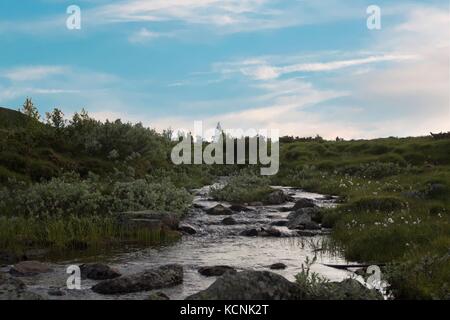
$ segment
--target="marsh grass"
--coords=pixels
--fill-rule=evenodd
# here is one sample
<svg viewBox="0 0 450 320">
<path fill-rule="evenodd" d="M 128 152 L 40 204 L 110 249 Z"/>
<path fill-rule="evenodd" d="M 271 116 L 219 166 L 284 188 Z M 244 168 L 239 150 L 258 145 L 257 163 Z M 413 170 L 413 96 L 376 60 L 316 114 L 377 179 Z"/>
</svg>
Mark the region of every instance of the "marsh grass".
<svg viewBox="0 0 450 320">
<path fill-rule="evenodd" d="M 0 217 L 0 249 L 16 252 L 21 252 L 28 248 L 48 248 L 54 251 L 77 250 L 91 248 L 100 248 L 122 243 L 145 245 L 158 245 L 168 241 L 176 240 L 179 236 L 178 233 L 163 229 L 156 230 L 146 229 L 127 229 L 115 222 L 114 218 L 97 216 L 87 217 L 82 217 L 70 216 L 65 218 L 36 219 L 21 217 Z"/>
</svg>

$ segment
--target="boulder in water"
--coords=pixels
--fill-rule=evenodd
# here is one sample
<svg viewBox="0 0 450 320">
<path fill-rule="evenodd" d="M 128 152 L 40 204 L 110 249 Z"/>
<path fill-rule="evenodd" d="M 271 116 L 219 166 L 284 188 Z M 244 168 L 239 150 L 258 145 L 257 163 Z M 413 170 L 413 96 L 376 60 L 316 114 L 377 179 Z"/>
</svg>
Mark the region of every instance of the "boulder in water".
<svg viewBox="0 0 450 320">
<path fill-rule="evenodd" d="M 223 225 L 236 225 L 237 223 L 237 221 L 232 217 L 227 217 L 223 219 L 222 222 Z"/>
<path fill-rule="evenodd" d="M 316 206 L 313 200 L 305 198 L 300 198 L 302 199 L 297 200 L 295 204 L 292 209 L 294 211 L 305 208 L 312 208 L 316 207 Z"/>
<path fill-rule="evenodd" d="M 236 272 L 235 268 L 228 266 L 222 265 L 218 265 L 220 266 L 201 267 L 198 271 L 201 275 L 209 277 L 214 276 L 220 276 L 227 272 Z"/>
<path fill-rule="evenodd" d="M 183 232 L 184 233 L 192 235 L 197 233 L 197 232 L 192 226 L 188 225 L 182 225 L 179 227 L 179 231 Z"/>
<path fill-rule="evenodd" d="M 287 200 L 287 198 L 285 194 L 282 190 L 276 190 L 272 192 L 267 196 L 266 203 L 270 205 L 278 205 L 286 202 Z"/>
<path fill-rule="evenodd" d="M 112 279 L 120 277 L 121 275 L 119 272 L 112 268 L 107 265 L 99 263 L 94 263 L 92 264 L 84 264 L 80 266 L 81 274 L 83 279 L 102 280 Z"/>
<path fill-rule="evenodd" d="M 103 281 L 92 287 L 92 290 L 97 293 L 104 294 L 123 294 L 144 291 L 148 291 L 177 285 L 183 283 L 183 266 L 175 264 L 166 265 L 145 271 L 141 273 L 128 276 L 122 276 L 118 278 Z"/>
<path fill-rule="evenodd" d="M 295 300 L 303 298 L 303 294 L 300 287 L 277 274 L 266 271 L 245 271 L 236 273 L 226 273 L 220 277 L 207 289 L 188 297 L 187 300 Z"/>
<path fill-rule="evenodd" d="M 234 213 L 230 209 L 226 207 L 221 204 L 219 204 L 207 210 L 206 211 L 207 214 L 212 215 L 231 215 Z"/>
</svg>

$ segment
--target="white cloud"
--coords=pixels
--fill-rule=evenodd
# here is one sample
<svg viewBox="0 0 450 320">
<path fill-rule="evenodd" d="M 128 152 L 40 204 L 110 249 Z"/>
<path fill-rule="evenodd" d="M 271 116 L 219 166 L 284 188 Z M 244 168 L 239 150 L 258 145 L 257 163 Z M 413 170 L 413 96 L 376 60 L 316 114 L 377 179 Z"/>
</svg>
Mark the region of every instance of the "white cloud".
<svg viewBox="0 0 450 320">
<path fill-rule="evenodd" d="M 40 80 L 54 75 L 66 73 L 67 68 L 60 66 L 26 66 L 4 71 L 2 75 L 12 81 L 29 81 Z"/>
</svg>

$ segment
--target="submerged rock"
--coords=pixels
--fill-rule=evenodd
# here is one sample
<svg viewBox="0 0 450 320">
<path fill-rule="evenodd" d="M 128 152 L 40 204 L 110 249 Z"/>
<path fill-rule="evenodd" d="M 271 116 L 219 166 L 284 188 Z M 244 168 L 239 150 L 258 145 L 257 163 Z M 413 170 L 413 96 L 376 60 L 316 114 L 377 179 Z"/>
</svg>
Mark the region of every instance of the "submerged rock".
<svg viewBox="0 0 450 320">
<path fill-rule="evenodd" d="M 43 273 L 51 272 L 53 270 L 47 264 L 36 261 L 22 261 L 12 266 L 9 272 L 13 275 L 16 276 L 32 276 Z"/>
<path fill-rule="evenodd" d="M 207 214 L 212 215 L 231 215 L 234 213 L 230 209 L 220 204 L 217 205 L 207 210 L 206 211 Z"/>
<path fill-rule="evenodd" d="M 287 226 L 288 222 L 288 220 L 276 220 L 278 221 L 274 221 L 270 223 L 270 225 L 275 226 Z"/>
<path fill-rule="evenodd" d="M 282 270 L 287 268 L 287 266 L 283 263 L 276 263 L 269 266 L 269 268 L 273 270 Z"/>
<path fill-rule="evenodd" d="M 252 229 L 248 229 L 241 232 L 240 234 L 241 236 L 254 237 L 258 236 L 259 233 L 257 229 L 253 228 Z"/>
<path fill-rule="evenodd" d="M 197 232 L 192 226 L 188 225 L 182 225 L 179 227 L 179 231 L 183 232 L 184 233 L 192 235 L 197 233 Z"/>
<path fill-rule="evenodd" d="M 55 296 L 60 297 L 65 295 L 65 294 L 61 289 L 57 288 L 50 288 L 47 293 L 50 296 Z"/>
<path fill-rule="evenodd" d="M 269 237 L 281 237 L 282 235 L 281 231 L 275 228 L 271 227 L 267 229 L 261 228 L 261 230 L 258 234 L 258 236 Z"/>
<path fill-rule="evenodd" d="M 92 290 L 97 293 L 104 294 L 123 294 L 144 291 L 148 291 L 177 285 L 183 283 L 183 266 L 175 264 L 171 264 L 144 271 L 144 272 L 128 276 L 122 276 L 118 278 L 103 281 L 92 287 Z"/>
<path fill-rule="evenodd" d="M 232 267 L 223 265 L 220 265 L 218 266 L 203 267 L 198 270 L 198 271 L 201 275 L 209 277 L 212 276 L 220 276 L 227 272 L 236 272 L 236 269 Z"/>
<path fill-rule="evenodd" d="M 101 280 L 113 279 L 121 276 L 121 274 L 107 265 L 99 263 L 95 263 L 91 264 L 84 264 L 80 266 L 81 274 L 81 275 L 83 279 Z"/>
<path fill-rule="evenodd" d="M 266 271 L 245 271 L 237 273 L 227 273 L 220 277 L 207 289 L 186 298 L 188 300 L 294 300 L 301 299 L 303 295 L 300 287 L 277 274 Z"/>
<path fill-rule="evenodd" d="M 243 212 L 254 211 L 254 210 L 245 206 L 238 204 L 234 204 L 229 207 L 232 211 L 239 212 Z"/>
<path fill-rule="evenodd" d="M 170 299 L 167 295 L 162 292 L 156 292 L 151 294 L 150 294 L 147 300 L 170 300 Z"/>
<path fill-rule="evenodd" d="M 9 275 L 0 273 L 0 300 L 43 300 L 45 299 L 41 296 L 32 292 L 28 291 L 25 284 L 20 280 Z"/>
<path fill-rule="evenodd" d="M 222 224 L 227 225 L 236 225 L 237 223 L 237 221 L 232 217 L 227 217 L 222 220 Z"/>
</svg>

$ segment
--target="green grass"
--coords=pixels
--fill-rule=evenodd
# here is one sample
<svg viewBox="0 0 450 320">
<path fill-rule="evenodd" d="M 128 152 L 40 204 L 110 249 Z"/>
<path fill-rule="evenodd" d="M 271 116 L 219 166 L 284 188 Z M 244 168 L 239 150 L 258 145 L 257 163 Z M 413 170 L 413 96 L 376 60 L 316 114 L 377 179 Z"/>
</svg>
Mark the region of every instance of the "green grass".
<svg viewBox="0 0 450 320">
<path fill-rule="evenodd" d="M 342 204 L 336 208 L 322 213 L 322 222 L 324 226 L 333 227 L 330 247 L 339 249 L 348 260 L 375 263 L 387 263 L 386 276 L 391 284 L 392 293 L 398 298 L 425 299 L 435 298 L 448 299 L 450 283 L 448 251 L 450 247 L 450 139 L 436 140 L 428 137 L 398 139 L 392 138 L 366 141 L 322 142 L 313 141 L 283 143 L 281 149 L 281 173 L 273 179 L 272 183 L 295 186 L 310 191 L 341 196 Z"/>
<path fill-rule="evenodd" d="M 123 243 L 133 243 L 143 245 L 157 245 L 167 241 L 178 239 L 179 234 L 165 229 L 156 230 L 132 228 L 128 229 L 118 224 L 114 218 L 97 216 L 85 217 L 69 216 L 65 218 L 36 219 L 21 217 L 0 217 L 0 249 L 15 252 L 22 252 L 26 249 L 33 248 L 48 248 L 56 252 L 63 252 L 67 250 L 76 250 L 78 246 L 85 246 L 89 248 L 104 248 L 113 245 Z"/>
</svg>

